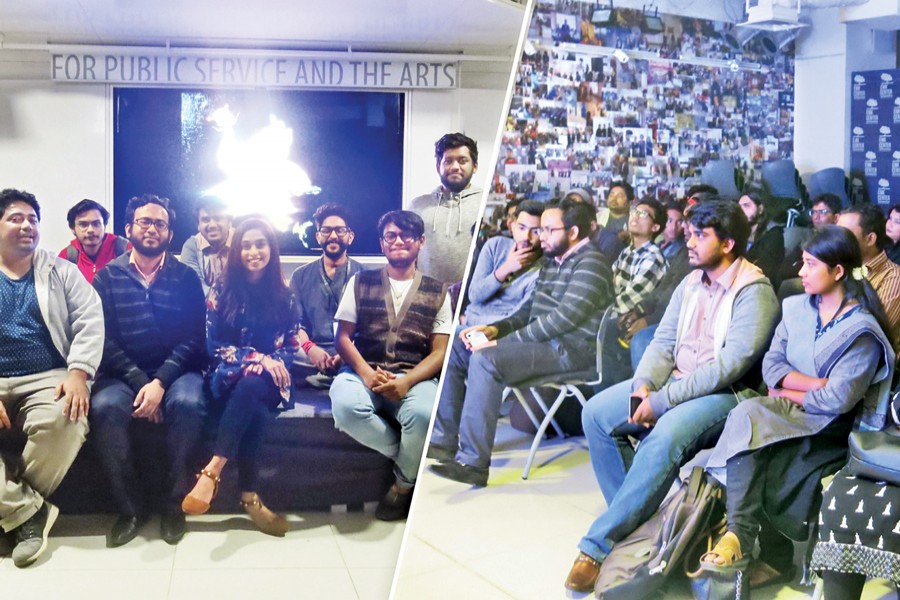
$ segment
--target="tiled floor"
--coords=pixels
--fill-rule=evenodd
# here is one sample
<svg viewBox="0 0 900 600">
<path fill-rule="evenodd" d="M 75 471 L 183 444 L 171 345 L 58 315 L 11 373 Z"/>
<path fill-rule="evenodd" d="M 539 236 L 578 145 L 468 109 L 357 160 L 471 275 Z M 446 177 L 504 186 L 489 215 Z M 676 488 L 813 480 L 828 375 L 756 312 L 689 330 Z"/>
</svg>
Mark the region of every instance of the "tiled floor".
<svg viewBox="0 0 900 600">
<path fill-rule="evenodd" d="M 388 596 L 405 523 L 385 523 L 375 520 L 370 513 L 309 513 L 290 517 L 293 528 L 282 540 L 260 534 L 245 516 L 215 515 L 189 519 L 189 534 L 176 546 L 169 546 L 158 538 L 158 520 L 151 521 L 136 540 L 118 549 L 105 549 L 105 535 L 113 517 L 62 516 L 53 530 L 48 551 L 29 569 L 16 569 L 9 558 L 0 558 L 0 588 L 3 598 L 26 597 L 38 600 L 59 598 L 101 600 L 119 598 L 134 600 L 284 598 L 343 600 L 385 600 Z"/>
<path fill-rule="evenodd" d="M 477 489 L 437 477 L 426 469 L 419 481 L 409 531 L 394 590 L 394 600 L 446 599 L 457 600 L 588 598 L 593 596 L 566 592 L 562 584 L 577 553 L 576 544 L 594 518 L 605 506 L 593 475 L 583 438 L 544 442 L 528 481 L 520 479 L 531 437 L 514 431 L 504 419 L 500 424 L 488 488 Z M 812 589 L 785 586 L 754 591 L 753 600 L 808 598 Z M 875 582 L 868 585 L 864 599 L 897 599 L 892 588 L 884 583 Z M 686 585 L 668 592 L 666 598 L 686 600 L 692 597 Z"/>
</svg>

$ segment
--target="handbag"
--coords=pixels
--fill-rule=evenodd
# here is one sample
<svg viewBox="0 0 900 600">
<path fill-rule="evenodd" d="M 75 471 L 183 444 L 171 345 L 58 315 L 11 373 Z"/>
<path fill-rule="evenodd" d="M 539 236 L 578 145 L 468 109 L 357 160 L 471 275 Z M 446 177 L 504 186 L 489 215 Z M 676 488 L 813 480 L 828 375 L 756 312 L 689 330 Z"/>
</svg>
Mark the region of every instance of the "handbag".
<svg viewBox="0 0 900 600">
<path fill-rule="evenodd" d="M 849 453 L 848 470 L 853 475 L 877 481 L 882 481 L 894 485 L 900 485 L 900 431 L 895 427 L 890 427 L 882 431 L 852 431 L 849 437 Z"/>
<path fill-rule="evenodd" d="M 596 598 L 610 600 L 643 600 L 658 596 L 669 575 L 679 570 L 688 559 L 695 560 L 699 557 L 700 543 L 706 541 L 712 528 L 717 526 L 723 514 L 721 503 L 721 488 L 715 480 L 707 477 L 702 467 L 695 467 L 676 492 L 665 501 L 653 516 L 624 539 L 617 543 L 601 565 L 595 588 Z"/>
</svg>

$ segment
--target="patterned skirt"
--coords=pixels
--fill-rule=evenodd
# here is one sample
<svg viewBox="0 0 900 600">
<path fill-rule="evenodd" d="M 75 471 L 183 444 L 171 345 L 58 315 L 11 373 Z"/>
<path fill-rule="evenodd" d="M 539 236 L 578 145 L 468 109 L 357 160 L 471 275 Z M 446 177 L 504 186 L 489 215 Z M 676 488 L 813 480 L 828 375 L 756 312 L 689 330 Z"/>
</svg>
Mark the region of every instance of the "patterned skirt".
<svg viewBox="0 0 900 600">
<path fill-rule="evenodd" d="M 816 570 L 828 570 L 845 573 L 857 573 L 871 577 L 888 579 L 900 586 L 900 487 L 886 483 L 853 477 L 845 467 L 835 475 L 829 487 L 825 491 L 819 519 L 818 540 L 812 558 L 812 567 Z"/>
</svg>

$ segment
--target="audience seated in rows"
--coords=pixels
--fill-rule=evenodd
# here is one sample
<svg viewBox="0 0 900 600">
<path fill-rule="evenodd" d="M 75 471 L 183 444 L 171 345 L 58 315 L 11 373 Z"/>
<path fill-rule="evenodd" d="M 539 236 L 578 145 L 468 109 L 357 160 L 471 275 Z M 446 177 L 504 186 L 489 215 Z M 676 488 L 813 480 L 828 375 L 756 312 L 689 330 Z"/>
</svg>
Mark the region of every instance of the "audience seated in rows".
<svg viewBox="0 0 900 600">
<path fill-rule="evenodd" d="M 576 591 L 592 591 L 601 563 L 615 544 L 654 514 L 682 466 L 700 450 L 715 445 L 729 411 L 738 404 L 739 396 L 753 395 L 758 384 L 750 374 L 767 347 L 780 313 L 772 286 L 759 269 L 744 258 L 750 231 L 748 220 L 735 201 L 708 201 L 692 208 L 687 215 L 691 236 L 687 243 L 690 265 L 696 269 L 678 286 L 652 341 L 636 369 L 634 379 L 614 385 L 590 399 L 583 413 L 583 424 L 596 477 L 609 509 L 595 520 L 579 544 L 580 553 L 566 580 L 566 588 Z M 629 395 L 641 400 L 633 414 L 628 415 Z M 642 440 L 636 451 L 630 446 L 628 435 Z"/>
<path fill-rule="evenodd" d="M 544 257 L 532 299 L 513 314 L 496 322 L 468 327 L 458 335 L 470 354 L 467 369 L 459 354 L 451 355 L 450 371 L 466 370 L 465 389 L 458 386 L 447 390 L 438 413 L 439 429 L 444 436 L 435 452 L 443 454 L 446 460 L 430 467 L 439 476 L 482 487 L 487 483 L 503 388 L 538 376 L 586 370 L 594 364 L 597 332 L 603 309 L 612 299 L 611 274 L 600 253 L 591 245 L 589 237 L 595 218 L 594 209 L 586 203 L 565 199 L 560 202 L 547 204 L 541 216 L 541 245 Z M 479 332 L 491 343 L 474 343 L 469 336 Z"/>
<path fill-rule="evenodd" d="M 746 259 L 760 268 L 765 276 L 769 279 L 775 289 L 779 286 L 785 255 L 785 245 L 783 231 L 783 227 L 772 220 L 769 213 L 768 199 L 761 190 L 749 190 L 741 195 L 738 202 L 752 227 L 746 254 Z"/>
<path fill-rule="evenodd" d="M 89 388 L 101 361 L 104 329 L 102 309 L 98 295 L 74 265 L 37 246 L 40 239 L 40 205 L 31 193 L 6 188 L 0 194 L 0 309 L 4 317 L 0 322 L 0 384 L 0 482 L 0 547 L 11 553 L 15 567 L 25 567 L 34 563 L 47 548 L 48 536 L 60 511 L 46 499 L 62 481 L 83 443 L 88 430 Z M 13 425 L 20 426 L 29 437 L 20 458 L 7 449 Z"/>
<path fill-rule="evenodd" d="M 408 514 L 437 391 L 437 384 L 449 338 L 454 329 L 449 296 L 443 283 L 418 271 L 416 261 L 425 240 L 423 220 L 416 213 L 409 211 L 392 211 L 379 218 L 378 230 L 387 264 L 383 269 L 361 271 L 349 280 L 335 316 L 338 326 L 336 344 L 344 365 L 330 387 L 335 426 L 366 446 L 395 461 L 395 481 L 376 509 L 375 517 L 384 520 L 404 519 Z M 386 413 L 400 425 L 398 433 L 381 413 Z"/>
</svg>

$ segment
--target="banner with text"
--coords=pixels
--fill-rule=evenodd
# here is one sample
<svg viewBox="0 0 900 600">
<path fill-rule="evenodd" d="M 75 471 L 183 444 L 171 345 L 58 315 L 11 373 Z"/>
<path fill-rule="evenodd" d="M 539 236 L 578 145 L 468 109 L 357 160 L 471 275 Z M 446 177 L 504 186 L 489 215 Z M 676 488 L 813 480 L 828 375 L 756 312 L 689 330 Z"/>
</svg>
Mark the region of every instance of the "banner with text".
<svg viewBox="0 0 900 600">
<path fill-rule="evenodd" d="M 458 80 L 458 62 L 415 60 L 257 56 L 205 56 L 84 53 L 51 53 L 51 78 L 55 81 L 79 83 L 91 82 L 121 84 L 231 86 L 256 86 L 298 88 L 340 88 L 445 89 L 456 88 Z"/>
</svg>

